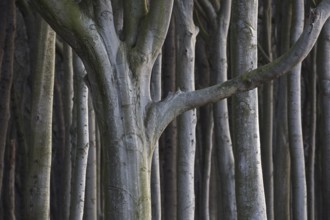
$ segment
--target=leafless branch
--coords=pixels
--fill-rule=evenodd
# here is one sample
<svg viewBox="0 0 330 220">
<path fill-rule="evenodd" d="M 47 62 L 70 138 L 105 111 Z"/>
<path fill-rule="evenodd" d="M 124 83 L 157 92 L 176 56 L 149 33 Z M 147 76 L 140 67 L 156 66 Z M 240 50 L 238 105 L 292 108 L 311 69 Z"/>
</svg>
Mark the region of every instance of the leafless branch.
<svg viewBox="0 0 330 220">
<path fill-rule="evenodd" d="M 174 94 L 169 95 L 166 99 L 154 105 L 155 110 L 152 111 L 159 122 L 155 127 L 155 132 L 157 135 L 161 133 L 172 120 L 180 114 L 186 111 L 209 103 L 213 103 L 231 96 L 235 94 L 253 89 L 264 83 L 277 78 L 286 73 L 293 67 L 304 59 L 308 54 L 314 45 L 324 24 L 330 15 L 330 1 L 327 0 L 320 3 L 320 4 L 315 10 L 315 14 L 314 19 L 311 19 L 305 27 L 304 31 L 294 46 L 286 53 L 277 59 L 270 63 L 254 70 L 245 73 L 223 83 L 214 86 L 199 90 L 187 92 L 183 92 L 179 91 Z"/>
</svg>

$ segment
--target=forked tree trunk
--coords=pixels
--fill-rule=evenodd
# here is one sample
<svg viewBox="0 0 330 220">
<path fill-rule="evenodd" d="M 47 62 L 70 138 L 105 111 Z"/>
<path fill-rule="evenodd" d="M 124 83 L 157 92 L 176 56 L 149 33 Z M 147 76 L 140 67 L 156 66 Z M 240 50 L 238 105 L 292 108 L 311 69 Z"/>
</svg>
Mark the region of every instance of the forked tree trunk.
<svg viewBox="0 0 330 220">
<path fill-rule="evenodd" d="M 258 106 L 257 89 L 233 96 L 234 138 L 235 167 L 236 187 L 237 207 L 238 219 L 267 219 L 265 199 L 261 164 L 260 141 L 258 115 Z M 247 1 L 243 0 L 233 0 L 233 7 L 232 46 L 232 60 L 233 72 L 237 74 L 241 74 L 248 70 L 255 69 L 257 65 L 257 12 L 258 6 L 257 1 L 251 0 Z"/>
<path fill-rule="evenodd" d="M 229 116 L 227 100 L 226 99 L 214 104 L 213 108 L 215 143 L 216 156 L 220 179 L 220 192 L 221 206 L 219 214 L 221 216 L 225 219 L 230 219 L 232 220 L 237 219 L 236 196 L 235 189 L 235 164 L 233 152 L 232 138 L 231 137 L 229 122 Z M 231 14 L 231 10 L 232 0 L 227 0 L 222 2 L 216 28 L 214 32 L 214 47 L 210 48 L 212 52 L 211 61 L 211 65 L 212 75 L 216 83 L 221 83 L 227 80 L 228 65 L 227 52 L 229 21 Z"/>
<path fill-rule="evenodd" d="M 236 93 L 246 91 L 259 85 L 265 81 L 277 77 L 287 71 L 295 64 L 305 57 L 315 42 L 321 27 L 329 15 L 328 11 L 329 5 L 324 2 L 317 11 L 323 16 L 316 16 L 312 23 L 304 33 L 303 37 L 292 50 L 275 62 L 262 68 L 252 71 L 256 66 L 256 30 L 257 6 L 254 1 L 237 1 L 235 15 L 245 15 L 243 20 L 237 19 L 239 25 L 244 24 L 243 29 L 237 30 L 239 39 L 234 45 L 241 46 L 245 54 L 238 54 L 236 62 L 244 64 L 233 71 L 240 73 L 249 71 L 225 83 L 197 91 L 180 91 L 169 96 L 161 102 L 152 102 L 150 95 L 150 83 L 151 69 L 163 43 L 167 30 L 172 9 L 173 1 L 150 1 L 150 12 L 143 12 L 145 1 L 126 1 L 125 8 L 126 14 L 124 25 L 128 25 L 120 35 L 116 34 L 110 1 L 103 1 L 85 2 L 79 5 L 71 1 L 34 0 L 33 3 L 75 49 L 83 60 L 88 73 L 86 80 L 91 90 L 104 151 L 103 167 L 105 168 L 104 186 L 105 204 L 105 219 L 114 219 L 119 220 L 136 219 L 151 220 L 150 183 L 151 160 L 156 142 L 167 125 L 179 114 L 196 107 L 228 97 Z M 258 129 L 256 121 L 258 115 L 256 107 L 257 103 L 256 93 L 254 91 L 239 96 L 236 109 L 246 118 L 241 121 L 237 120 L 237 126 L 248 126 L 235 129 L 237 142 L 238 198 L 242 219 L 254 218 L 265 219 L 266 215 L 263 191 Z M 130 10 L 135 9 L 131 16 L 126 16 Z M 244 97 L 249 93 L 252 97 Z M 140 26 L 143 31 L 137 31 Z"/>
</svg>

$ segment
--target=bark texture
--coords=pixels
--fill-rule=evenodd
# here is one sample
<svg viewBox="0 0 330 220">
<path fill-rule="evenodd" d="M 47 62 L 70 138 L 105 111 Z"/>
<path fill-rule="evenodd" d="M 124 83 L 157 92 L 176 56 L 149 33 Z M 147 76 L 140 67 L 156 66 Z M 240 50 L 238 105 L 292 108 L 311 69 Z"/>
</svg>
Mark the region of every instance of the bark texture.
<svg viewBox="0 0 330 220">
<path fill-rule="evenodd" d="M 16 28 L 16 10 L 15 1 L 11 0 L 5 0 L 0 3 L 0 33 L 6 33 L 0 37 L 0 199 L 1 197 L 3 179 L 4 165 L 5 150 L 7 135 L 8 125 L 10 117 L 10 107 L 11 91 L 13 80 L 14 48 L 14 44 Z"/>
<path fill-rule="evenodd" d="M 194 219 L 195 213 L 195 198 L 194 175 L 194 165 L 196 149 L 196 110 L 191 110 L 179 116 L 177 120 L 178 130 L 178 160 L 177 165 L 178 195 L 178 219 Z M 193 0 L 185 0 L 183 1 L 175 1 L 175 14 L 177 50 L 176 71 L 177 86 L 183 91 L 191 91 L 195 89 L 194 83 L 194 79 L 195 44 L 198 31 L 195 26 L 193 20 Z"/>
<path fill-rule="evenodd" d="M 318 46 L 318 55 L 317 59 L 318 67 L 318 74 L 320 93 L 320 98 L 321 114 L 320 118 L 321 126 L 320 133 L 321 131 L 321 149 L 322 167 L 324 168 L 322 174 L 323 184 L 323 188 L 322 192 L 324 212 L 322 218 L 328 218 L 330 215 L 330 211 L 328 208 L 324 208 L 330 206 L 330 149 L 330 124 L 328 123 L 330 120 L 330 93 L 329 89 L 330 79 L 330 64 L 329 60 L 330 54 L 330 23 L 328 20 L 322 32 Z"/>
<path fill-rule="evenodd" d="M 70 215 L 70 219 L 75 220 L 82 220 L 84 213 L 85 198 L 86 180 L 86 175 L 88 159 L 89 145 L 89 135 L 88 112 L 88 90 L 83 79 L 86 73 L 84 66 L 79 57 L 78 58 L 76 54 L 74 57 L 74 80 L 75 102 L 77 121 L 76 134 L 77 132 L 77 143 L 76 145 L 74 163 L 72 171 L 72 179 L 71 198 Z"/>
<path fill-rule="evenodd" d="M 258 106 L 257 89 L 233 96 L 234 137 L 235 169 L 236 183 L 237 207 L 238 219 L 267 219 L 265 199 L 262 174 L 261 162 L 260 141 L 258 115 Z M 233 3 L 232 55 L 232 60 L 233 72 L 236 74 L 241 74 L 245 72 L 256 68 L 257 64 L 257 10 L 258 6 L 256 1 L 248 1 L 234 0 Z"/>
<path fill-rule="evenodd" d="M 54 77 L 55 51 L 55 40 L 56 34 L 45 21 L 40 18 L 38 21 L 40 25 L 38 43 L 36 50 L 37 51 L 35 59 L 36 63 L 34 73 L 33 101 L 32 105 L 31 128 L 32 137 L 29 149 L 29 160 L 28 164 L 25 197 L 25 215 L 26 219 L 49 219 L 50 193 L 50 179 L 51 167 L 52 145 L 51 139 L 52 137 L 52 113 Z"/>
<path fill-rule="evenodd" d="M 303 220 L 307 219 L 307 191 L 306 186 L 305 163 L 302 132 L 301 111 L 301 63 L 298 63 L 291 71 L 289 75 L 289 89 L 288 93 L 289 101 L 288 107 L 289 109 L 288 113 L 289 131 L 289 139 L 292 170 L 292 203 L 293 209 L 292 211 L 293 219 L 298 220 Z M 293 0 L 293 18 L 291 39 L 292 45 L 296 42 L 303 30 L 304 20 L 304 1 L 298 0 Z"/>
</svg>

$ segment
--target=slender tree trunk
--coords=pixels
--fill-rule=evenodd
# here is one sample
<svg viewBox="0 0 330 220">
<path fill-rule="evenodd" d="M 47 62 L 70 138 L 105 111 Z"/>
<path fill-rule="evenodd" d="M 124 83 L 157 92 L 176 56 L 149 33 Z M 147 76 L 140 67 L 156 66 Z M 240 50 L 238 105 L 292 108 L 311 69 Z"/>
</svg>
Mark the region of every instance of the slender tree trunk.
<svg viewBox="0 0 330 220">
<path fill-rule="evenodd" d="M 84 211 L 85 199 L 86 177 L 89 147 L 88 107 L 88 90 L 83 78 L 86 72 L 82 63 L 79 57 L 74 55 L 74 79 L 75 102 L 77 114 L 77 143 L 75 151 L 75 160 L 73 168 L 72 179 L 71 199 L 70 214 L 70 219 L 75 220 L 82 220 Z"/>
<path fill-rule="evenodd" d="M 63 170 L 65 170 L 63 177 L 63 186 L 62 217 L 60 217 L 64 220 L 68 220 L 70 215 L 71 185 L 71 181 L 72 167 L 71 158 L 72 154 L 71 149 L 71 131 L 72 119 L 73 97 L 73 72 L 72 53 L 72 49 L 66 44 L 64 44 L 63 59 L 64 63 L 63 64 L 64 72 L 63 76 L 64 76 L 63 96 L 64 108 L 65 132 L 65 140 L 64 159 Z"/>
<path fill-rule="evenodd" d="M 209 205 L 210 201 L 210 183 L 211 169 L 213 146 L 213 122 L 212 105 L 207 105 L 197 109 L 197 119 L 196 132 L 196 147 L 195 170 L 195 183 L 196 205 L 195 219 L 209 219 L 209 213 L 210 209 Z M 195 66 L 196 78 L 196 89 L 204 88 L 210 85 L 210 67 L 206 51 L 206 46 L 204 40 L 198 39 L 196 42 L 196 61 Z"/>
<path fill-rule="evenodd" d="M 174 120 L 166 128 L 162 137 L 163 159 L 163 172 L 162 178 L 163 182 L 162 193 L 163 197 L 162 198 L 162 209 L 167 211 L 162 212 L 163 218 L 166 220 L 177 220 L 177 168 L 177 139 L 176 141 L 177 133 L 176 120 Z M 175 28 L 174 19 L 172 16 L 171 24 L 169 29 L 168 34 L 163 47 L 163 53 L 162 60 L 163 66 L 162 73 L 163 95 L 166 96 L 171 92 L 175 91 L 176 88 L 175 83 L 175 65 L 176 67 L 175 61 L 176 57 L 175 52 Z"/>
<path fill-rule="evenodd" d="M 37 51 L 35 59 L 36 63 L 34 76 L 33 99 L 31 119 L 31 129 L 32 141 L 29 148 L 29 158 L 27 174 L 25 197 L 25 217 L 27 220 L 42 219 L 49 219 L 50 193 L 50 176 L 51 170 L 52 140 L 52 112 L 54 76 L 55 52 L 55 32 L 49 27 L 47 23 L 40 18 L 38 20 L 39 24 L 39 29 L 38 44 L 36 50 Z"/>
<path fill-rule="evenodd" d="M 289 126 L 289 138 L 291 155 L 292 173 L 292 209 L 293 219 L 298 220 L 303 220 L 307 219 L 307 192 L 306 188 L 305 165 L 303 142 L 302 132 L 301 111 L 301 62 L 292 69 L 289 75 L 289 106 L 289 114 L 288 118 Z M 300 0 L 293 0 L 293 14 L 292 35 L 291 39 L 293 45 L 294 44 L 302 32 L 303 28 L 304 20 L 304 1 Z"/>
<path fill-rule="evenodd" d="M 154 151 L 152 160 L 151 177 L 151 193 L 152 199 L 151 197 L 152 205 L 152 219 L 155 220 L 161 220 L 161 190 L 160 173 L 159 150 L 159 145 L 157 142 L 157 144 Z M 157 59 L 154 65 L 152 73 L 151 82 L 151 94 L 153 101 L 157 101 L 161 100 L 161 79 L 162 55 L 160 54 Z"/>
<path fill-rule="evenodd" d="M 13 79 L 14 50 L 14 44 L 16 28 L 16 10 L 15 1 L 11 0 L 3 0 L 0 4 L 0 33 L 2 33 L 0 37 L 0 201 L 2 197 L 1 195 L 3 179 L 4 165 L 4 160 L 5 150 L 7 135 L 8 124 L 10 117 L 10 107 L 11 91 Z"/>
<path fill-rule="evenodd" d="M 267 219 L 261 164 L 260 143 L 258 120 L 258 106 L 257 89 L 242 93 L 234 96 L 233 101 L 234 133 L 235 170 L 236 182 L 237 207 L 238 219 Z M 251 0 L 247 1 L 243 0 L 233 0 L 233 14 L 232 45 L 232 71 L 237 74 L 241 74 L 248 70 L 255 69 L 257 65 L 257 12 L 258 6 L 257 1 Z"/>
<path fill-rule="evenodd" d="M 177 120 L 178 124 L 178 162 L 177 166 L 178 192 L 178 219 L 194 220 L 195 214 L 195 198 L 194 175 L 194 166 L 196 147 L 196 110 L 191 110 L 179 116 Z M 193 20 L 193 0 L 175 1 L 175 11 L 174 9 L 175 16 L 177 43 L 177 61 L 176 65 L 177 77 L 177 86 L 183 91 L 191 91 L 195 89 L 194 82 L 195 41 L 198 31 L 195 26 Z"/>
<path fill-rule="evenodd" d="M 306 85 L 306 97 L 302 108 L 304 112 L 303 115 L 304 122 L 303 129 L 304 139 L 304 143 L 306 162 L 306 173 L 307 195 L 307 205 L 308 207 L 307 212 L 309 220 L 315 220 L 315 193 L 316 187 L 315 183 L 316 179 L 315 170 L 315 156 L 316 138 L 316 134 L 317 104 L 317 91 L 316 80 L 317 76 L 316 63 L 316 54 L 317 48 L 316 44 L 307 60 L 305 62 L 305 67 L 306 65 L 308 70 L 304 71 L 304 66 L 302 69 L 302 73 L 304 73 L 304 81 Z"/>
<path fill-rule="evenodd" d="M 94 109 L 93 108 L 91 99 L 89 97 L 88 106 L 88 117 L 89 123 L 88 121 L 89 129 L 89 147 L 87 167 L 86 176 L 86 188 L 85 199 L 84 216 L 84 220 L 93 220 L 97 219 L 97 205 L 98 207 L 97 198 L 97 172 L 96 149 L 96 130 Z"/>
<path fill-rule="evenodd" d="M 274 82 L 270 81 L 263 86 L 262 90 L 263 92 L 262 96 L 263 102 L 262 106 L 263 110 L 260 133 L 261 133 L 261 148 L 263 176 L 264 181 L 265 193 L 267 209 L 267 220 L 274 220 L 274 199 L 273 176 L 273 112 L 273 83 Z M 263 43 L 262 45 L 266 54 L 269 58 L 269 62 L 272 62 L 272 11 L 271 0 L 263 0 L 263 13 L 264 17 L 263 24 L 263 29 L 264 33 L 263 38 Z"/>
<path fill-rule="evenodd" d="M 328 20 L 321 33 L 320 39 L 318 44 L 317 67 L 318 76 L 319 80 L 320 96 L 320 106 L 321 114 L 320 119 L 321 145 L 322 175 L 323 182 L 322 186 L 323 190 L 322 189 L 323 204 L 322 204 L 324 212 L 321 218 L 325 219 L 329 218 L 330 214 L 330 155 L 330 116 L 330 92 L 329 88 L 330 82 L 330 61 L 329 63 L 330 55 L 330 40 L 330 21 Z"/>
<path fill-rule="evenodd" d="M 230 132 L 227 100 L 226 99 L 214 104 L 213 108 L 214 120 L 215 145 L 216 155 L 220 179 L 221 209 L 223 214 L 219 213 L 225 219 L 237 219 L 235 184 L 235 165 L 233 153 L 231 136 Z M 227 41 L 228 37 L 229 21 L 231 13 L 231 0 L 225 0 L 221 5 L 220 15 L 217 22 L 217 28 L 215 32 L 213 51 L 211 58 L 211 68 L 215 83 L 220 83 L 227 80 L 227 68 L 228 64 L 227 53 Z"/>
<path fill-rule="evenodd" d="M 278 97 L 275 107 L 275 118 L 276 118 L 274 126 L 274 160 L 274 219 L 289 220 L 291 217 L 290 205 L 291 191 L 291 169 L 290 154 L 288 140 L 288 127 L 287 88 L 287 76 L 282 76 L 277 82 L 277 90 L 276 97 Z M 280 19 L 277 22 L 277 27 L 279 39 L 278 54 L 283 54 L 289 49 L 290 40 L 291 18 L 292 14 L 290 1 L 278 1 L 277 15 L 276 17 Z"/>
</svg>

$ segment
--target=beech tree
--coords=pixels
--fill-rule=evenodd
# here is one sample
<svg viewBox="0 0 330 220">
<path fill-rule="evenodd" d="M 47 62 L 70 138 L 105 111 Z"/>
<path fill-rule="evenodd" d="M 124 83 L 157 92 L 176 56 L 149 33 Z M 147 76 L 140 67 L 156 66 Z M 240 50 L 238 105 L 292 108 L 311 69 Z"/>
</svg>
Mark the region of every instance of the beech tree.
<svg viewBox="0 0 330 220">
<path fill-rule="evenodd" d="M 297 220 L 307 218 L 307 190 L 305 171 L 301 116 L 293 114 L 301 109 L 301 103 L 288 101 L 300 99 L 300 64 L 311 51 L 330 15 L 330 0 L 324 0 L 312 9 L 305 9 L 305 25 L 302 29 L 302 19 L 304 12 L 301 1 L 295 0 L 282 4 L 288 12 L 287 23 L 276 21 L 274 30 L 265 25 L 261 28 L 266 39 L 264 44 L 258 44 L 258 15 L 263 10 L 267 24 L 271 24 L 271 1 L 217 0 L 123 0 L 77 0 L 20 0 L 20 6 L 23 13 L 39 13 L 45 21 L 41 21 L 41 28 L 27 28 L 29 41 L 41 44 L 40 48 L 31 49 L 30 53 L 40 55 L 39 63 L 32 65 L 32 71 L 36 70 L 36 80 L 25 80 L 26 84 L 33 84 L 32 108 L 29 114 L 25 111 L 28 100 L 22 98 L 19 110 L 13 111 L 18 122 L 6 117 L 5 125 L 14 124 L 9 130 L 17 135 L 23 129 L 25 136 L 34 135 L 26 141 L 28 158 L 19 146 L 17 155 L 26 159 L 27 167 L 18 171 L 17 189 L 25 188 L 23 203 L 27 214 L 23 219 L 46 219 L 50 218 L 73 219 L 93 218 L 114 219 L 193 219 L 202 216 L 206 219 L 260 219 L 273 218 L 290 219 L 292 214 Z M 321 79 L 322 111 L 324 134 L 321 145 L 326 146 L 327 140 L 327 83 L 327 43 L 328 29 L 324 29 L 322 37 L 324 48 L 318 50 L 320 66 L 317 70 Z M 207 135 L 209 148 L 196 152 L 196 108 L 213 103 Z M 62 91 L 54 92 L 61 94 L 64 101 L 61 110 L 55 108 L 60 104 L 53 101 L 55 46 L 55 31 L 57 41 L 56 48 L 60 61 L 63 69 L 60 79 Z M 276 82 L 274 93 L 278 94 L 276 106 L 272 107 L 273 88 L 270 83 L 261 90 L 265 98 L 259 100 L 257 87 L 276 79 L 290 71 L 288 98 L 286 93 L 287 85 L 285 77 Z M 177 128 L 172 125 L 170 139 L 171 149 L 158 148 L 158 141 L 166 128 L 177 116 Z M 60 178 L 51 174 L 51 168 L 58 165 L 51 163 L 51 158 L 61 154 L 63 173 Z M 207 55 L 206 68 L 195 68 L 195 51 L 202 51 Z M 322 147 L 322 171 L 328 180 L 327 147 Z M 2 158 L 9 142 L 8 132 L 3 130 L 0 153 Z M 208 75 L 213 77 L 209 85 L 195 91 L 195 84 Z M 195 165 L 200 158 L 206 158 L 203 162 L 203 175 L 195 175 Z M 94 125 L 93 116 L 88 120 L 87 87 L 96 121 Z M 63 115 L 64 123 L 52 119 L 52 106 Z M 195 190 L 202 181 L 203 187 L 203 199 L 196 198 Z M 161 94 L 160 80 L 166 77 L 171 80 L 163 90 L 167 94 Z M 282 44 L 272 50 L 272 29 L 277 34 L 274 40 Z M 32 132 L 26 129 L 25 120 L 26 114 L 32 122 Z M 50 141 L 62 138 L 64 147 L 58 147 Z M 205 210 L 197 216 L 195 205 L 202 205 Z M 217 173 L 213 171 L 212 156 L 218 162 Z M 218 201 L 219 212 L 208 212 Z M 79 56 L 75 61 L 75 69 L 72 64 L 73 52 Z M 275 111 L 274 130 L 271 121 L 273 107 Z M 203 42 L 201 48 L 196 50 L 196 40 Z M 38 40 L 33 39 L 33 30 L 40 34 Z M 8 111 L 8 94 L 3 100 Z M 288 195 L 292 195 L 293 206 L 291 209 Z M 263 126 L 259 129 L 259 109 Z M 50 185 L 50 177 L 54 186 L 62 186 L 57 190 Z M 209 198 L 208 189 L 217 195 Z M 14 86 L 14 95 L 20 92 L 19 88 Z M 292 165 L 292 181 L 288 179 Z M 291 32 L 292 45 L 289 50 L 289 41 Z M 9 94 L 11 86 L 3 88 Z M 96 149 L 87 149 L 95 143 Z M 233 96 L 228 105 L 226 99 Z M 31 20 L 26 19 L 26 23 L 31 25 Z M 329 203 L 327 199 L 323 199 L 325 205 Z M 280 17 L 277 10 L 274 17 Z M 231 31 L 227 38 L 230 23 Z M 73 84 L 77 85 L 73 92 Z"/>
</svg>

